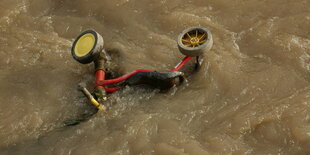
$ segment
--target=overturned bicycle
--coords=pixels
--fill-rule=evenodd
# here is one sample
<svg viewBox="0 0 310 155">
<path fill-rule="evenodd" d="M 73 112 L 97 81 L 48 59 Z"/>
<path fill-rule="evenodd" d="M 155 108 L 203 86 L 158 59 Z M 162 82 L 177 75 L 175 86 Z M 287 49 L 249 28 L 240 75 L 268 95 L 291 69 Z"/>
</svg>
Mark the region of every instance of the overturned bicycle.
<svg viewBox="0 0 310 155">
<path fill-rule="evenodd" d="M 106 51 L 103 49 L 104 41 L 101 35 L 93 30 L 87 30 L 80 34 L 73 43 L 71 54 L 75 60 L 83 64 L 94 63 L 95 69 L 94 93 L 91 93 L 87 90 L 85 85 L 79 85 L 79 88 L 95 107 L 99 110 L 106 110 L 104 103 L 99 103 L 100 98 L 105 98 L 107 94 L 110 94 L 119 90 L 126 86 L 143 85 L 148 85 L 154 88 L 162 90 L 166 90 L 176 85 L 181 84 L 184 78 L 184 73 L 180 70 L 192 59 L 196 59 L 196 67 L 200 65 L 198 60 L 203 58 L 203 54 L 207 52 L 212 48 L 213 42 L 211 33 L 205 28 L 201 27 L 191 27 L 180 33 L 177 39 L 178 50 L 185 56 L 178 65 L 177 65 L 172 69 L 165 72 L 161 72 L 143 69 L 138 69 L 114 79 L 106 79 L 106 73 L 108 65 L 105 64 L 109 61 L 113 61 Z"/>
</svg>

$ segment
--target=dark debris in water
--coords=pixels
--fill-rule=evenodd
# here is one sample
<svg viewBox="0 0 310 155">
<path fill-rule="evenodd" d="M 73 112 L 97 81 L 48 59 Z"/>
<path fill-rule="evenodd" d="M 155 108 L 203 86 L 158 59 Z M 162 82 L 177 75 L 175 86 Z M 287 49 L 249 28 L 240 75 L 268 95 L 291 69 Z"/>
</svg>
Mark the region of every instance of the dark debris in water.
<svg viewBox="0 0 310 155">
<path fill-rule="evenodd" d="M 67 120 L 66 119 L 63 123 L 64 126 L 74 126 L 79 124 L 88 120 L 99 111 L 98 110 L 97 108 L 92 108 L 92 110 L 87 111 L 76 118 Z"/>
</svg>

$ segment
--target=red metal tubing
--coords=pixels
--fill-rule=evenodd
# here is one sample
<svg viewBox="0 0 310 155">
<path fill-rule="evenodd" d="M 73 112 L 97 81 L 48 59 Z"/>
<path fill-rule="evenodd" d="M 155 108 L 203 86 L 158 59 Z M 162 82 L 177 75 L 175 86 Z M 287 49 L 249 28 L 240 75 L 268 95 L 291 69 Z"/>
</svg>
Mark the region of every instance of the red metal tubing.
<svg viewBox="0 0 310 155">
<path fill-rule="evenodd" d="M 111 93 L 115 92 L 121 88 L 105 88 L 104 86 L 104 88 L 106 92 L 107 93 Z"/>
<path fill-rule="evenodd" d="M 100 88 L 104 88 L 104 85 L 101 85 L 100 82 L 105 80 L 105 72 L 102 70 L 96 70 L 95 75 L 96 73 L 95 82 L 95 88 L 99 87 Z"/>
<path fill-rule="evenodd" d="M 147 70 L 141 69 L 137 69 L 130 73 L 128 73 L 120 77 L 114 79 L 106 80 L 101 82 L 102 85 L 106 85 L 115 84 L 123 81 L 140 72 L 153 72 L 153 70 Z"/>
<path fill-rule="evenodd" d="M 95 83 L 95 88 L 102 88 L 108 93 L 112 93 L 118 90 L 120 88 L 107 88 L 103 85 L 101 84 L 105 79 L 105 72 L 102 70 L 97 70 L 95 74 L 96 74 Z"/>
<path fill-rule="evenodd" d="M 183 59 L 174 69 L 173 69 L 168 72 L 171 72 L 178 71 L 193 57 L 187 56 L 184 58 Z"/>
</svg>

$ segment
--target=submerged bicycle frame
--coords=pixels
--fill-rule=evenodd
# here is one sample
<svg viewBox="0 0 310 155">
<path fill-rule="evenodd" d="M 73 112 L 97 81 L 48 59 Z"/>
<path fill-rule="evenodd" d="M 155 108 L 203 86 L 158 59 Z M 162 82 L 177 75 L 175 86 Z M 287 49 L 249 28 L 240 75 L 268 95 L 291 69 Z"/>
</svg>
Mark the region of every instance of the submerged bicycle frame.
<svg viewBox="0 0 310 155">
<path fill-rule="evenodd" d="M 94 85 L 95 89 L 100 88 L 104 89 L 106 93 L 112 93 L 120 89 L 122 87 L 117 87 L 111 88 L 105 87 L 108 85 L 114 85 L 123 82 L 128 79 L 132 77 L 133 77 L 139 73 L 156 72 L 156 71 L 151 70 L 139 69 L 135 70 L 120 77 L 113 79 L 105 79 L 105 71 L 101 69 L 97 69 L 95 73 L 96 76 Z M 168 72 L 173 72 L 178 71 L 193 57 L 187 56 L 181 61 L 181 62 Z"/>
<path fill-rule="evenodd" d="M 143 84 L 152 86 L 161 90 L 170 88 L 177 84 L 182 83 L 184 74 L 179 70 L 190 60 L 195 56 L 199 66 L 199 57 L 201 56 L 211 49 L 213 42 L 212 36 L 210 32 L 206 29 L 201 27 L 192 27 L 184 30 L 178 37 L 177 44 L 180 52 L 185 55 L 181 62 L 172 69 L 166 72 L 159 72 L 152 70 L 138 69 L 117 78 L 113 79 L 106 79 L 106 70 L 105 65 L 108 56 L 103 47 L 104 42 L 102 36 L 95 31 L 89 30 L 82 32 L 73 43 L 71 53 L 74 59 L 83 64 L 94 62 L 95 66 L 95 82 L 94 86 L 95 90 L 100 92 L 98 96 L 95 92 L 95 97 L 91 95 L 91 94 L 85 87 L 80 85 L 80 89 L 90 100 L 99 110 L 106 108 L 97 101 L 99 96 L 103 96 L 108 93 L 113 93 L 127 85 L 131 86 Z"/>
</svg>

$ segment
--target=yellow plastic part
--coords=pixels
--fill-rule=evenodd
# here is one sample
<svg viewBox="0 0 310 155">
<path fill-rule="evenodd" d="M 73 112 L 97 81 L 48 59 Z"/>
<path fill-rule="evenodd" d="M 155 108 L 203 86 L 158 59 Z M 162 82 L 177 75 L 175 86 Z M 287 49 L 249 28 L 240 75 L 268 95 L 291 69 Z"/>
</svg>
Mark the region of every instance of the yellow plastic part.
<svg viewBox="0 0 310 155">
<path fill-rule="evenodd" d="M 93 48 L 95 44 L 96 39 L 95 41 L 95 36 L 93 34 L 89 33 L 86 34 L 79 38 L 79 39 L 76 44 L 74 48 L 74 52 L 76 56 L 80 57 L 84 56 L 91 51 L 92 47 Z"/>
<path fill-rule="evenodd" d="M 206 33 L 198 30 L 195 30 L 187 33 L 185 33 L 187 34 L 183 36 L 182 41 L 183 44 L 188 47 L 194 47 L 204 44 L 206 41 L 207 40 Z"/>
<path fill-rule="evenodd" d="M 98 108 L 98 110 L 105 110 L 105 107 L 98 102 L 98 101 L 93 98 L 92 97 L 91 102 L 92 104 Z"/>
</svg>

